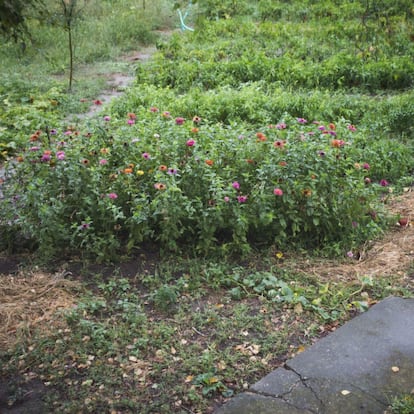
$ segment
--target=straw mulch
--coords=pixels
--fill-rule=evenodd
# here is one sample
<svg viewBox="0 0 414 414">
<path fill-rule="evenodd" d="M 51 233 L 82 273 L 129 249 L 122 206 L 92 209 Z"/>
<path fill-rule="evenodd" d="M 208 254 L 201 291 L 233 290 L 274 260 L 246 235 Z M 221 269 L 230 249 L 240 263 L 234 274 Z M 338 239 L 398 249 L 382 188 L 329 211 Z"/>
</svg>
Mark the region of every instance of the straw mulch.
<svg viewBox="0 0 414 414">
<path fill-rule="evenodd" d="M 404 194 L 389 201 L 387 208 L 391 214 L 396 216 L 395 226 L 379 240 L 370 243 L 363 249 L 359 253 L 359 258 L 348 259 L 341 263 L 337 261 L 322 260 L 318 261 L 312 260 L 289 260 L 289 264 L 299 272 L 315 275 L 322 280 L 330 281 L 351 281 L 363 276 L 375 277 L 384 276 L 390 276 L 413 277 L 407 273 L 409 272 L 413 273 L 414 247 L 414 192 L 407 190 Z M 409 219 L 408 225 L 404 226 L 399 225 L 398 221 L 398 217 L 405 217 Z"/>
<path fill-rule="evenodd" d="M 0 350 L 5 350 L 19 342 L 30 340 L 35 328 L 40 328 L 43 332 L 47 332 L 65 327 L 64 318 L 58 318 L 59 311 L 73 307 L 76 303 L 76 293 L 79 287 L 78 283 L 64 279 L 62 275 L 54 275 L 35 272 L 30 274 L 8 275 L 0 275 Z"/>
</svg>

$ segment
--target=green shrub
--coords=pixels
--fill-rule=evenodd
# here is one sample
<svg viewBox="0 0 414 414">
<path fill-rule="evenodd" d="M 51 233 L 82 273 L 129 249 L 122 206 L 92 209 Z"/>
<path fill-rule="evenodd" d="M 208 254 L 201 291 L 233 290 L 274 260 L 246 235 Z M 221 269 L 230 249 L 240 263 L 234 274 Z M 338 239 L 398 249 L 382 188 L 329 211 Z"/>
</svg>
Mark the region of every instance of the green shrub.
<svg viewBox="0 0 414 414">
<path fill-rule="evenodd" d="M 16 163 L 9 164 L 13 172 L 2 186 L 5 198 L 1 204 L 2 224 L 35 241 L 41 254 L 49 255 L 80 251 L 103 260 L 114 259 L 121 251 L 129 251 L 147 242 L 154 242 L 169 250 L 189 249 L 194 252 L 245 252 L 255 245 L 276 245 L 281 249 L 295 246 L 339 252 L 353 248 L 380 230 L 382 221 L 378 196 L 388 192 L 388 184 L 376 182 L 377 174 L 388 174 L 385 166 L 391 150 L 394 158 L 400 160 L 399 174 L 404 174 L 403 166 L 409 166 L 410 156 L 405 149 L 389 141 L 387 151 L 367 151 L 365 138 L 344 120 L 339 120 L 337 125 L 307 122 L 286 115 L 278 123 L 251 129 L 245 127 L 210 125 L 207 120 L 174 118 L 169 113 L 145 109 L 120 119 L 105 120 L 85 131 L 59 131 L 49 145 L 43 133 L 37 142 L 30 142 Z M 392 185 L 398 177 L 378 175 Z M 372 184 L 366 184 L 369 176 Z"/>
</svg>

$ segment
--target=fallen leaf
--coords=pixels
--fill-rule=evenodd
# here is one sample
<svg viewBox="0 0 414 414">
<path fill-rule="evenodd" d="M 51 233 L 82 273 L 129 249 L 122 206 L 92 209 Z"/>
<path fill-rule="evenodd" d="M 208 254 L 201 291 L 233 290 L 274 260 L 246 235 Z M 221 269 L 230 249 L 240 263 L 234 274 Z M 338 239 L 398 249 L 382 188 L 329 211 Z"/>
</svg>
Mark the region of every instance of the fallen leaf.
<svg viewBox="0 0 414 414">
<path fill-rule="evenodd" d="M 395 373 L 399 372 L 400 369 L 398 368 L 400 367 L 394 366 L 390 369 Z"/>
<path fill-rule="evenodd" d="M 351 392 L 347 390 L 343 390 L 342 389 L 341 394 L 345 396 L 350 394 Z"/>
</svg>

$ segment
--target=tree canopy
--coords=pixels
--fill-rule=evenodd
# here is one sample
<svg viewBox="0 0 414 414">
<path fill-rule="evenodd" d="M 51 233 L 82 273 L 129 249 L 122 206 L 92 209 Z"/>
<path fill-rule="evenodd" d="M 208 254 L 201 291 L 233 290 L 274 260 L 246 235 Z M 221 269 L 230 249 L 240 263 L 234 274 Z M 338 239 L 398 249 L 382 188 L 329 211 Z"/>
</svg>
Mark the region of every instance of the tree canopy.
<svg viewBox="0 0 414 414">
<path fill-rule="evenodd" d="M 27 32 L 26 19 L 28 15 L 28 11 L 42 4 L 42 0 L 0 0 L 0 34 L 12 37 L 16 39 Z"/>
</svg>

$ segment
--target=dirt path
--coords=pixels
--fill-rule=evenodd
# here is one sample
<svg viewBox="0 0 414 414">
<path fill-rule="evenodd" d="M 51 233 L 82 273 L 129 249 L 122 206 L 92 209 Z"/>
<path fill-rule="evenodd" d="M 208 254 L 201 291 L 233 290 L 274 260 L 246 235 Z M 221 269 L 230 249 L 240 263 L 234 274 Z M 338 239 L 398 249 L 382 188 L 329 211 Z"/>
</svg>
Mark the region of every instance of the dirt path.
<svg viewBox="0 0 414 414">
<path fill-rule="evenodd" d="M 112 72 L 102 75 L 106 80 L 107 87 L 96 97 L 96 101 L 103 103 L 98 105 L 94 104 L 90 106 L 88 111 L 83 113 L 69 115 L 68 120 L 71 122 L 78 119 L 80 121 L 94 116 L 102 112 L 111 101 L 123 95 L 128 87 L 132 85 L 135 79 L 134 67 L 141 62 L 147 62 L 156 51 L 156 47 L 152 46 L 150 47 L 144 48 L 139 51 L 133 51 L 121 57 L 119 61 L 128 63 L 130 68 L 129 68 L 128 73 L 119 72 Z"/>
</svg>

